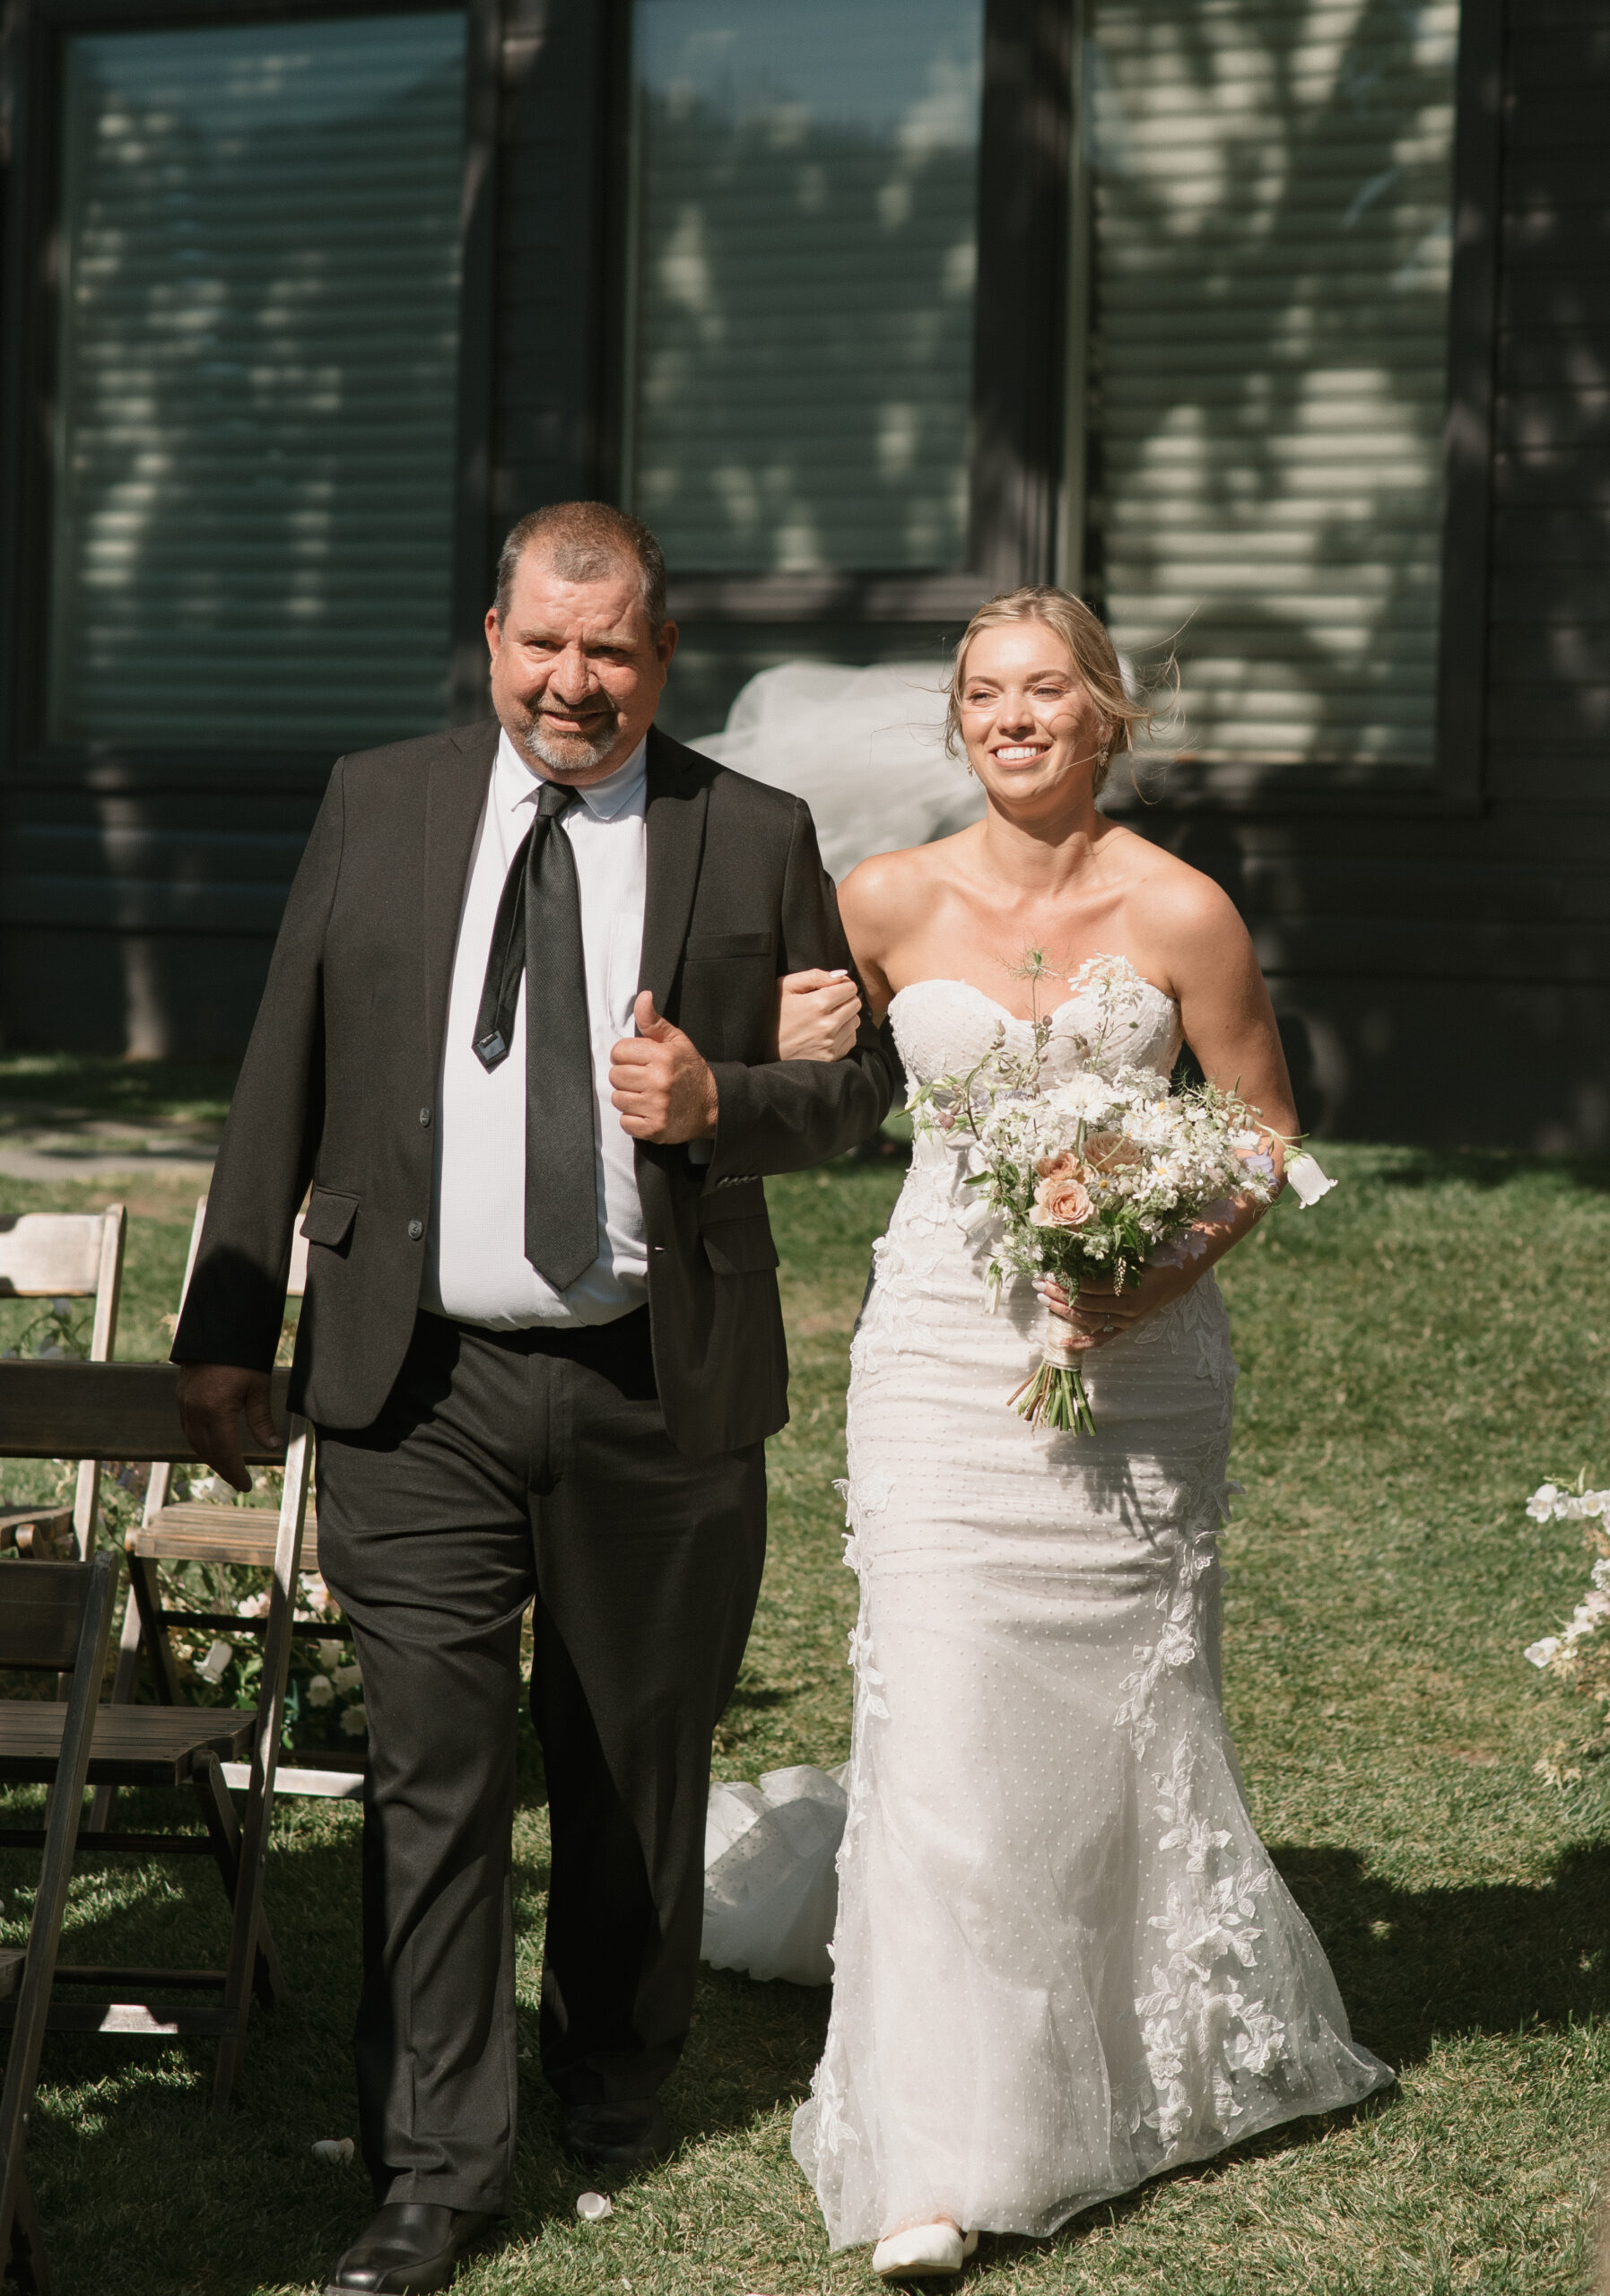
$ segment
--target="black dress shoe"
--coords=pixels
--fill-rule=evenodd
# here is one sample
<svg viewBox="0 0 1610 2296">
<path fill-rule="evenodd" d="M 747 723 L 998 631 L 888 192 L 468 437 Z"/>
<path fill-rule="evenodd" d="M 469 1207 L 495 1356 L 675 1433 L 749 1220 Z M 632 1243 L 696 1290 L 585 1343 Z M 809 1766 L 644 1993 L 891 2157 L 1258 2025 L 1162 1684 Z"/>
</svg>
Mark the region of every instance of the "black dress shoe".
<svg viewBox="0 0 1610 2296">
<path fill-rule="evenodd" d="M 381 2207 L 360 2238 L 342 2257 L 326 2286 L 325 2296 L 349 2296 L 349 2292 L 366 2292 L 366 2296 L 423 2296 L 450 2288 L 460 2257 L 484 2242 L 498 2220 L 492 2216 L 427 2203 L 391 2203 Z"/>
<path fill-rule="evenodd" d="M 592 2105 L 566 2109 L 562 2138 L 566 2152 L 585 2166 L 604 2170 L 628 2170 L 649 2165 L 666 2158 L 674 2148 L 671 2131 L 656 2102 Z"/>
</svg>

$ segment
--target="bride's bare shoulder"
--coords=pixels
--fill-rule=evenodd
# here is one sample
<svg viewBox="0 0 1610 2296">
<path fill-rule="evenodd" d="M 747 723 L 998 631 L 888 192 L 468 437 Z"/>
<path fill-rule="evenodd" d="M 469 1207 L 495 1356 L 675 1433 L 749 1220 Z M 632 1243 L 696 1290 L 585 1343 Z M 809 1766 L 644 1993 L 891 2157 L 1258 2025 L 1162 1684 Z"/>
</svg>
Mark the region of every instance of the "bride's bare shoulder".
<svg viewBox="0 0 1610 2296">
<path fill-rule="evenodd" d="M 1164 962 L 1184 969 L 1216 955 L 1222 959 L 1249 948 L 1246 926 L 1231 899 L 1214 880 L 1176 856 L 1127 830 L 1114 830 L 1125 841 L 1112 857 L 1120 863 L 1136 907 L 1134 921 L 1142 938 L 1159 950 Z"/>
<path fill-rule="evenodd" d="M 952 849 L 966 844 L 968 831 L 924 845 L 875 856 L 858 864 L 838 889 L 841 915 L 853 941 L 858 932 L 885 946 L 931 914 L 932 903 L 952 877 L 959 855 Z"/>
</svg>

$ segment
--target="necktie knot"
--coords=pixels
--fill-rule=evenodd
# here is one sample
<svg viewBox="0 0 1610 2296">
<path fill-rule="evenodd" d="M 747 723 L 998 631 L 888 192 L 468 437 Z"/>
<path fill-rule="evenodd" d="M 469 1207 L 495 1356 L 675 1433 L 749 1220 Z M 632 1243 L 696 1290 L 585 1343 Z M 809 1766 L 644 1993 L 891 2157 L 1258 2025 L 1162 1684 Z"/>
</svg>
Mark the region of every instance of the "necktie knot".
<svg viewBox="0 0 1610 2296">
<path fill-rule="evenodd" d="M 549 779 L 544 779 L 538 795 L 537 812 L 540 818 L 545 821 L 559 819 L 579 801 L 579 793 L 571 787 Z"/>
</svg>

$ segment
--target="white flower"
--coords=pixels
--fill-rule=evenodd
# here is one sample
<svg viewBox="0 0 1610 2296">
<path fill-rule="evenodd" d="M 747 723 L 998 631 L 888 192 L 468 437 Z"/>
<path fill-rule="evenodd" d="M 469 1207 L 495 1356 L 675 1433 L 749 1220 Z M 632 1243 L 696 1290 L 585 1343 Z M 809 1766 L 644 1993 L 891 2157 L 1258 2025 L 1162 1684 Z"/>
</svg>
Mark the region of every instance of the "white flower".
<svg viewBox="0 0 1610 2296">
<path fill-rule="evenodd" d="M 339 1639 L 319 1639 L 317 1648 L 321 1665 L 327 1670 L 332 1670 L 343 1663 L 346 1656 L 346 1646 Z"/>
<path fill-rule="evenodd" d="M 361 1679 L 360 1667 L 354 1662 L 335 1666 L 333 1671 L 334 1686 L 338 1692 L 344 1695 L 360 1688 Z"/>
<path fill-rule="evenodd" d="M 1559 1637 L 1549 1636 L 1527 1648 L 1524 1653 L 1525 1657 L 1536 1667 L 1543 1669 L 1548 1666 L 1561 1647 Z"/>
<path fill-rule="evenodd" d="M 1310 1208 L 1338 1184 L 1326 1176 L 1311 1154 L 1302 1152 L 1288 1160 L 1285 1166 L 1285 1177 L 1298 1196 L 1302 1208 Z"/>
<path fill-rule="evenodd" d="M 1560 1495 L 1557 1487 L 1551 1483 L 1545 1483 L 1536 1491 L 1527 1503 L 1526 1513 L 1532 1519 L 1542 1523 L 1552 1519 L 1556 1502 Z"/>
<path fill-rule="evenodd" d="M 1599 1560 L 1594 1564 L 1591 1574 L 1592 1585 L 1598 1589 L 1610 1591 L 1610 1556 Z"/>
<path fill-rule="evenodd" d="M 265 1615 L 270 1606 L 271 1596 L 266 1590 L 240 1599 L 237 1605 L 237 1614 L 243 1618 L 251 1619 Z"/>
<path fill-rule="evenodd" d="M 309 1707 L 325 1708 L 333 1703 L 335 1694 L 334 1687 L 327 1674 L 322 1673 L 312 1675 L 307 1686 L 307 1697 Z"/>
<path fill-rule="evenodd" d="M 199 1674 L 214 1683 L 220 1682 L 230 1663 L 233 1654 L 230 1644 L 221 1639 L 214 1639 L 196 1670 Z"/>
<path fill-rule="evenodd" d="M 352 1737 L 363 1736 L 367 1731 L 367 1718 L 366 1708 L 361 1700 L 347 1707 L 342 1713 L 340 1726 L 344 1734 Z"/>
<path fill-rule="evenodd" d="M 354 2144 L 351 2136 L 339 2139 L 324 2139 L 314 2142 L 311 2148 L 313 2158 L 326 2165 L 343 2165 L 352 2161 L 354 2153 Z"/>
</svg>

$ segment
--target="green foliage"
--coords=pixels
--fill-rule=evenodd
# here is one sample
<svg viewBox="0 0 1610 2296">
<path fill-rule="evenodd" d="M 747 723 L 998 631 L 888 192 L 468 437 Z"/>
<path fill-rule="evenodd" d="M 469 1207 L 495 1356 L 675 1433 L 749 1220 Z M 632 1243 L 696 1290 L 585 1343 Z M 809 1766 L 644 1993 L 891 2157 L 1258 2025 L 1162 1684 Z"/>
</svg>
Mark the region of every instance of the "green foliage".
<svg viewBox="0 0 1610 2296">
<path fill-rule="evenodd" d="M 1526 1497 L 1561 1460 L 1610 1461 L 1604 1374 L 1610 1348 L 1610 1172 L 1505 1157 L 1327 1150 L 1345 1185 L 1311 1213 L 1284 1201 L 1223 1270 L 1242 1370 L 1234 1468 L 1247 1490 L 1227 1542 L 1225 1691 L 1256 1818 L 1331 1959 L 1359 2037 L 1400 2068 L 1399 2089 L 1350 2115 L 1297 2125 L 1094 2213 L 1049 2243 L 987 2239 L 963 2287 L 1116 2296 L 1565 2296 L 1585 2283 L 1590 2193 L 1605 2156 L 1610 1823 L 1601 1763 L 1559 1787 L 1535 1774 L 1541 1753 L 1592 1709 L 1520 1655 L 1580 1598 L 1584 1561 L 1574 1539 L 1525 1518 Z M 368 2208 L 363 2172 L 315 2165 L 312 2140 L 356 2132 L 348 2042 L 358 1978 L 358 1818 L 346 1807 L 302 1803 L 280 1809 L 267 1899 L 297 1998 L 255 2024 L 237 2114 L 222 2126 L 205 2116 L 211 2049 L 52 2034 L 29 2153 L 65 2290 L 113 2285 L 128 2296 L 262 2296 L 315 2284 Z M 814 2203 L 788 2155 L 788 2125 L 820 2048 L 826 1995 L 706 1972 L 693 2039 L 666 2101 L 683 2146 L 666 2168 L 617 2190 L 611 2219 L 583 2226 L 534 2056 L 547 1839 L 537 1754 L 523 1722 L 515 1874 L 523 2127 L 510 2246 L 462 2275 L 463 2296 L 734 2296 L 868 2289 L 865 2255 L 828 2256 Z M 796 1760 L 834 1764 L 847 1753 L 854 1579 L 840 1565 L 843 1394 L 850 1327 L 900 1172 L 857 1162 L 770 1183 L 794 1359 L 793 1421 L 770 1447 L 771 1546 L 762 1604 L 737 1692 L 718 1735 L 717 1773 L 743 1778 Z M 202 1862 L 85 1860 L 68 1916 L 71 1959 L 217 1961 L 222 1894 Z M 34 1866 L 0 1860 L 4 1936 L 20 1935 Z M 169 1822 L 169 1800 L 130 1796 L 127 1823 Z M 170 1250 L 136 1221 L 130 1265 Z"/>
</svg>

